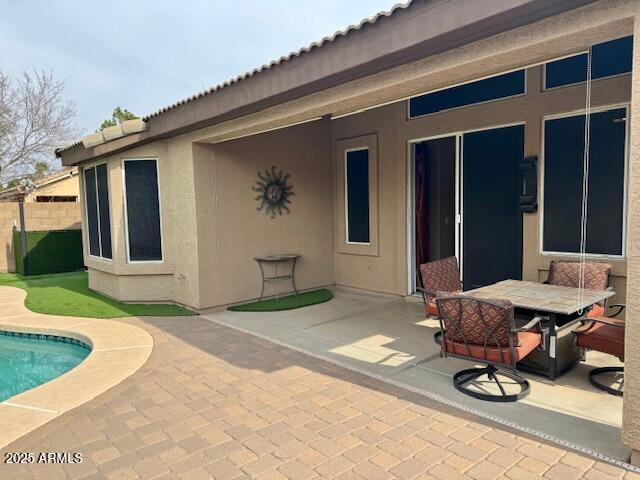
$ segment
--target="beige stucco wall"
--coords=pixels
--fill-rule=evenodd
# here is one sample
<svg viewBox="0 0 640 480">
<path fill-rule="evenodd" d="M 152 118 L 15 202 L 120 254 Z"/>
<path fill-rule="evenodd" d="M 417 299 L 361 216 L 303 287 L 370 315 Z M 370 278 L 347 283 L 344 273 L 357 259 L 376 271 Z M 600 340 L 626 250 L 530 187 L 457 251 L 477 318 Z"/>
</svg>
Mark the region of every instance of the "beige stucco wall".
<svg viewBox="0 0 640 480">
<path fill-rule="evenodd" d="M 527 95 L 449 111 L 414 119 L 407 119 L 407 103 L 401 102 L 332 121 L 334 141 L 374 133 L 378 133 L 379 155 L 379 233 L 380 241 L 379 256 L 374 257 L 336 252 L 335 267 L 337 283 L 360 288 L 405 295 L 408 289 L 407 212 L 407 173 L 410 141 L 440 135 L 522 122 L 525 123 L 525 155 L 538 155 L 540 160 L 539 173 L 540 178 L 544 161 L 540 153 L 542 144 L 541 127 L 544 116 L 573 112 L 584 108 L 585 86 L 572 86 L 542 92 L 541 67 L 534 67 L 527 70 Z M 540 254 L 540 232 L 541 214 L 524 214 L 523 275 L 528 280 L 545 280 L 550 259 L 571 258 Z M 593 82 L 592 107 L 627 104 L 630 97 L 630 75 Z M 620 300 L 624 300 L 625 292 L 626 260 L 608 259 L 614 266 L 614 286 Z M 337 202 L 336 211 L 344 210 L 344 204 Z"/>
<path fill-rule="evenodd" d="M 630 147 L 628 229 L 629 233 L 628 256 L 628 288 L 626 302 L 627 306 L 625 336 L 625 389 L 623 409 L 623 439 L 624 443 L 633 447 L 632 462 L 636 465 L 640 465 L 640 344 L 638 340 L 640 336 L 640 130 L 638 126 L 640 111 L 640 5 L 637 5 L 634 33 L 634 57 L 632 87 L 631 122 L 632 122 Z"/>
<path fill-rule="evenodd" d="M 109 181 L 110 212 L 113 260 L 106 260 L 90 256 L 87 249 L 88 243 L 86 228 L 83 229 L 83 238 L 85 263 L 89 269 L 90 286 L 115 298 L 130 301 L 169 301 L 198 307 L 197 252 L 195 245 L 196 227 L 193 221 L 195 213 L 191 146 L 177 137 L 166 141 L 160 141 L 96 162 L 107 164 Z M 125 238 L 122 160 L 136 158 L 157 158 L 160 181 L 159 189 L 162 224 L 163 261 L 151 263 L 140 262 L 128 263 Z M 84 201 L 82 207 L 83 226 L 86 221 Z M 80 195 L 84 195 L 82 182 Z M 89 163 L 83 167 L 94 165 Z"/>
<path fill-rule="evenodd" d="M 255 298 L 260 294 L 260 273 L 253 256 L 281 252 L 299 252 L 302 256 L 296 270 L 297 287 L 303 289 L 333 283 L 333 216 L 330 123 L 326 121 L 264 134 L 250 139 L 241 139 L 214 146 L 193 144 L 179 137 L 145 146 L 107 159 L 110 191 L 113 261 L 91 257 L 87 250 L 88 240 L 84 231 L 85 261 L 90 270 L 90 287 L 116 298 L 127 301 L 170 301 L 201 309 Z M 121 163 L 124 158 L 157 157 L 160 174 L 160 194 L 164 259 L 162 263 L 128 263 L 126 253 Z M 273 166 L 288 173 L 295 192 L 290 213 L 273 219 L 256 209 L 254 186 L 258 172 Z M 264 294 L 273 294 L 273 287 L 268 287 Z M 289 288 L 288 284 L 281 284 L 280 289 Z"/>
<path fill-rule="evenodd" d="M 377 255 L 363 255 L 336 250 L 335 257 L 335 267 L 336 283 L 357 288 L 404 295 L 406 288 L 405 276 L 407 260 L 400 260 L 405 255 L 406 233 L 406 197 L 402 196 L 405 191 L 406 175 L 404 168 L 403 149 L 401 148 L 398 127 L 398 116 L 400 112 L 398 105 L 393 105 L 331 122 L 334 142 L 344 139 L 377 133 L 378 193 L 378 215 L 377 232 L 371 232 L 378 242 Z M 335 206 L 336 212 L 344 209 L 344 203 L 338 200 Z M 336 159 L 336 169 L 342 163 Z"/>
<path fill-rule="evenodd" d="M 527 95 L 410 120 L 406 118 L 406 102 L 400 102 L 332 121 L 325 120 L 213 145 L 190 143 L 181 137 L 152 144 L 108 159 L 111 191 L 114 258 L 112 263 L 87 256 L 87 265 L 112 275 L 101 275 L 99 289 L 115 297 L 130 300 L 170 300 L 199 308 L 204 308 L 255 298 L 260 290 L 259 272 L 252 258 L 259 254 L 298 250 L 303 255 L 297 274 L 299 288 L 335 283 L 363 289 L 403 295 L 408 292 L 407 209 L 408 142 L 415 139 L 525 121 L 526 155 L 539 155 L 542 143 L 541 128 L 543 116 L 581 110 L 584 102 L 584 86 L 574 86 L 541 92 L 541 67 L 533 67 L 527 71 Z M 335 145 L 342 140 L 377 134 L 377 165 L 378 223 L 374 235 L 378 242 L 375 255 L 344 252 L 334 240 L 334 232 L 340 230 L 334 221 L 345 208 L 336 196 L 338 175 Z M 123 158 L 138 158 L 147 156 L 158 157 L 161 182 L 160 190 L 163 225 L 164 262 L 160 264 L 127 264 L 125 251 L 121 164 Z M 253 186 L 259 170 L 263 171 L 273 165 L 289 174 L 296 192 L 290 214 L 273 219 L 255 209 Z M 543 280 L 552 256 L 540 254 L 539 238 L 540 213 L 524 215 L 523 271 L 525 279 Z M 620 77 L 594 82 L 592 99 L 593 107 L 624 104 L 630 99 L 630 77 Z M 623 301 L 626 288 L 626 261 L 610 260 L 614 265 L 614 287 Z M 124 276 L 136 275 L 136 280 L 123 289 Z"/>
<path fill-rule="evenodd" d="M 330 122 L 326 120 L 211 146 L 202 146 L 196 158 L 202 160 L 196 182 L 198 193 L 198 228 L 201 235 L 198 240 L 201 254 L 199 266 L 201 307 L 232 303 L 257 297 L 260 292 L 260 271 L 253 257 L 260 255 L 289 252 L 302 254 L 296 268 L 296 284 L 300 290 L 334 283 L 333 268 L 333 234 L 332 163 Z M 295 194 L 291 199 L 290 212 L 272 218 L 263 211 L 258 211 L 255 198 L 258 194 L 252 190 L 258 177 L 257 172 L 263 172 L 273 166 L 290 176 L 289 180 Z M 264 295 L 274 294 L 275 285 L 268 285 Z M 287 282 L 282 282 L 278 288 L 282 291 L 291 288 Z"/>
<path fill-rule="evenodd" d="M 38 188 L 27 196 L 25 198 L 25 202 L 36 202 L 36 196 L 72 196 L 79 197 L 79 176 L 76 174 L 51 183 Z"/>
</svg>

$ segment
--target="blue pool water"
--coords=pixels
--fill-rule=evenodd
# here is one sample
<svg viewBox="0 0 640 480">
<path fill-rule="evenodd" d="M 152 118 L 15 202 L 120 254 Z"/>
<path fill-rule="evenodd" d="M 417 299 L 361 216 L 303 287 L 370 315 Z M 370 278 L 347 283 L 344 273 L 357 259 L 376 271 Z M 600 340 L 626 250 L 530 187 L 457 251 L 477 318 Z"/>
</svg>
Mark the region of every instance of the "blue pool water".
<svg viewBox="0 0 640 480">
<path fill-rule="evenodd" d="M 88 347 L 78 342 L 70 343 L 55 340 L 43 335 L 38 335 L 33 338 L 26 336 L 14 336 L 5 332 L 0 332 L 0 402 L 13 396 L 47 382 L 61 375 L 75 367 L 85 359 L 91 351 Z"/>
</svg>

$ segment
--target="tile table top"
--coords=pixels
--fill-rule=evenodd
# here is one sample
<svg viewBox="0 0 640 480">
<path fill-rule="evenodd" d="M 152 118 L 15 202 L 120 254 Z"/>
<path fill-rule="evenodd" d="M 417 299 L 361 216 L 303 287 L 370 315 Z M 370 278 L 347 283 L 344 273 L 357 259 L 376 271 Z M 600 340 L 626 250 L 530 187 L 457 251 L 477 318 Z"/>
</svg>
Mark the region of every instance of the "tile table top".
<svg viewBox="0 0 640 480">
<path fill-rule="evenodd" d="M 584 290 L 581 302 L 577 288 L 559 286 L 533 282 L 513 280 L 506 280 L 492 285 L 472 290 L 466 291 L 465 294 L 476 298 L 510 300 L 516 307 L 545 312 L 550 312 L 569 315 L 615 295 L 612 290 Z"/>
</svg>

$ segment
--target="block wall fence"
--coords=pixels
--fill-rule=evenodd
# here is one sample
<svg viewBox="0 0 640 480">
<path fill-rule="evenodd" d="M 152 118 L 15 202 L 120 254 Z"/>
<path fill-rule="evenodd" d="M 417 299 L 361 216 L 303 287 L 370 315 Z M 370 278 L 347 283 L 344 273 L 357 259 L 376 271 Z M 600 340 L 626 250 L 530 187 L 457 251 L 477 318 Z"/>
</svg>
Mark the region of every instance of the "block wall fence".
<svg viewBox="0 0 640 480">
<path fill-rule="evenodd" d="M 25 222 L 27 231 L 38 231 L 72 229 L 81 229 L 81 216 L 80 203 L 76 202 L 42 203 L 27 203 L 25 205 Z M 0 252 L 0 272 L 15 272 L 15 267 L 12 235 L 13 225 L 20 226 L 18 202 L 0 202 L 0 241 L 2 242 Z"/>
</svg>

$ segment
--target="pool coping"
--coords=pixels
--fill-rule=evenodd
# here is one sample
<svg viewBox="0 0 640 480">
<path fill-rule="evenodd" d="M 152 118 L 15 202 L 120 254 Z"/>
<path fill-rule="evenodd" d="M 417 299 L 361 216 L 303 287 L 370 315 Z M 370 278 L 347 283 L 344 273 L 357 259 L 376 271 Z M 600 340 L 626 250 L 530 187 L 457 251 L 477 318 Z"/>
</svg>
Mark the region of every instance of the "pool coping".
<svg viewBox="0 0 640 480">
<path fill-rule="evenodd" d="M 153 338 L 146 330 L 130 324 L 114 320 L 39 314 L 29 310 L 23 305 L 27 292 L 18 288 L 0 285 L 0 330 L 23 333 L 30 333 L 68 337 L 84 343 L 91 347 L 91 352 L 79 365 L 57 378 L 0 402 L 0 449 L 53 419 L 91 400 L 115 386 L 136 372 L 146 363 L 153 349 Z"/>
</svg>

